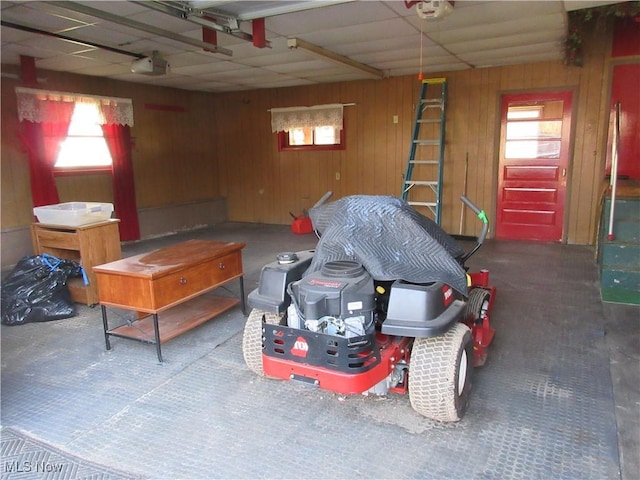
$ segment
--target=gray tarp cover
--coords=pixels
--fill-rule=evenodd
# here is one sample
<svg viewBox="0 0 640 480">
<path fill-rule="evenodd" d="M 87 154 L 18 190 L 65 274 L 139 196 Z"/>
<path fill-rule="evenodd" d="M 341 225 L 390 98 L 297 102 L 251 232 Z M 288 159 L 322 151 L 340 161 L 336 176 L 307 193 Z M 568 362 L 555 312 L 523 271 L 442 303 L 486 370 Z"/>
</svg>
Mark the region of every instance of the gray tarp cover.
<svg viewBox="0 0 640 480">
<path fill-rule="evenodd" d="M 381 281 L 402 280 L 414 283 L 443 282 L 467 296 L 466 272 L 455 258 L 465 253 L 449 235 L 430 219 L 420 214 L 398 197 L 357 195 L 342 198 L 334 202 L 312 208 L 309 213 L 315 229 L 321 234 L 312 262 L 306 274 L 320 270 L 324 263 L 336 260 L 352 260 L 361 263 L 374 278 Z"/>
</svg>

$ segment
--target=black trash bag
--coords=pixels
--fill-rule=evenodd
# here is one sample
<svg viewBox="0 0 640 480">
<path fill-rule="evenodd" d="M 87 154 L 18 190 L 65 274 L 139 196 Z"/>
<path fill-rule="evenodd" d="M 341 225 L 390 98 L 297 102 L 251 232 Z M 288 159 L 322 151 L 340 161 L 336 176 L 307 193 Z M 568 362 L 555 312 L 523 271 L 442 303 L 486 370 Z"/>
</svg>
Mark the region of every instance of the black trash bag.
<svg viewBox="0 0 640 480">
<path fill-rule="evenodd" d="M 76 316 L 76 307 L 71 298 L 67 285 L 68 278 L 82 276 L 86 285 L 88 283 L 86 275 L 81 265 L 72 260 L 62 259 L 46 254 L 23 257 L 1 284 L 1 322 L 6 325 L 21 325 L 26 323 L 52 321 Z"/>
</svg>

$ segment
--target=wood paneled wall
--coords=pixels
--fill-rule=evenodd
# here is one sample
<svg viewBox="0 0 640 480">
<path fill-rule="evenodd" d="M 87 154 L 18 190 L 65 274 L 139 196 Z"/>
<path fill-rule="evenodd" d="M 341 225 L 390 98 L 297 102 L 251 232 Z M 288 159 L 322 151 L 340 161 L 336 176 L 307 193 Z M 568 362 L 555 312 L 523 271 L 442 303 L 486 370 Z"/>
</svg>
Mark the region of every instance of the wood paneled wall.
<svg viewBox="0 0 640 480">
<path fill-rule="evenodd" d="M 421 84 L 414 75 L 386 79 L 282 89 L 260 90 L 217 95 L 214 99 L 220 147 L 218 151 L 223 195 L 227 197 L 229 220 L 249 222 L 288 223 L 290 210 L 297 214 L 310 206 L 328 190 L 334 191 L 334 198 L 352 194 L 369 194 L 400 195 L 412 134 L 415 107 Z M 467 195 L 495 219 L 501 95 L 507 93 L 558 90 L 570 90 L 574 93 L 573 139 L 565 238 L 568 243 L 593 244 L 597 223 L 596 216 L 600 185 L 603 179 L 608 115 L 609 63 L 610 42 L 608 33 L 601 31 L 593 40 L 586 39 L 584 67 L 570 67 L 557 62 L 435 73 L 429 77 L 445 76 L 448 82 L 448 99 L 442 219 L 442 226 L 449 232 L 475 236 L 481 227 L 473 215 L 467 214 L 460 233 L 461 205 L 459 197 L 464 190 L 465 166 L 468 156 Z M 269 108 L 356 102 L 356 106 L 345 107 L 346 150 L 332 152 L 278 152 L 276 135 L 270 131 Z M 398 124 L 392 123 L 397 114 Z"/>
<path fill-rule="evenodd" d="M 40 70 L 39 76 L 48 78 L 42 88 L 132 98 L 135 114 L 134 141 L 134 167 L 138 208 L 145 208 L 225 197 L 230 221 L 287 224 L 291 222 L 290 211 L 297 215 L 314 204 L 328 189 L 334 191 L 334 198 L 352 194 L 400 195 L 412 134 L 415 107 L 421 85 L 415 76 L 277 89 L 267 89 L 219 94 L 200 93 Z M 495 218 L 500 96 L 505 93 L 568 89 L 574 91 L 574 119 L 566 240 L 575 244 L 593 244 L 597 224 L 596 213 L 604 170 L 610 67 L 610 35 L 601 33 L 585 43 L 586 57 L 584 67 L 566 67 L 560 61 L 429 74 L 448 79 L 449 99 L 447 114 L 442 226 L 449 232 L 459 234 L 461 205 L 458 199 L 463 190 L 465 158 L 469 156 L 467 195 Z M 341 151 L 278 152 L 276 134 L 271 132 L 269 108 L 351 102 L 357 105 L 345 107 L 346 149 Z M 27 225 L 32 221 L 26 154 L 20 144 L 14 90 L 19 82 L 2 77 L 2 229 Z M 61 201 L 82 200 L 110 201 L 112 195 L 109 175 L 88 178 L 68 177 L 58 179 Z M 475 235 L 480 227 L 472 216 L 467 214 L 462 234 Z M 183 108 L 182 112 L 144 108 L 145 104 L 166 105 Z M 3 72 L 18 73 L 16 67 L 2 66 Z"/>
</svg>

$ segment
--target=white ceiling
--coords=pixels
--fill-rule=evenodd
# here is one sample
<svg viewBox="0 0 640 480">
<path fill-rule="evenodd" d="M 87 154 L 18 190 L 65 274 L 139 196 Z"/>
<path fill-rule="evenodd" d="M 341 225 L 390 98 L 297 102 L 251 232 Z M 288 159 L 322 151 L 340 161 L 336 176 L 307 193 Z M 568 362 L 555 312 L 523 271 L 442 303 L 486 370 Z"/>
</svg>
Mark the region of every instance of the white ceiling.
<svg viewBox="0 0 640 480">
<path fill-rule="evenodd" d="M 381 71 L 387 76 L 449 71 L 492 66 L 561 60 L 568 11 L 618 2 L 612 1 L 483 1 L 457 0 L 451 14 L 443 18 L 424 20 L 419 17 L 414 6 L 408 9 L 403 0 L 383 1 L 298 0 L 294 1 L 182 1 L 196 8 L 225 13 L 239 20 L 240 31 L 252 33 L 251 19 L 264 17 L 269 48 L 256 48 L 251 42 L 222 33 L 217 34 L 218 45 L 232 52 L 232 56 L 207 52 L 199 47 L 125 25 L 62 7 L 63 2 L 39 1 L 1 1 L 1 59 L 3 64 L 20 64 L 20 55 L 34 57 L 38 68 L 200 91 L 218 92 L 293 86 L 374 78 L 370 74 L 313 56 L 301 49 L 288 49 L 287 38 L 297 38 Z M 116 16 L 162 29 L 196 41 L 202 41 L 202 26 L 148 7 L 171 2 L 87 1 L 73 3 L 97 9 L 111 17 Z M 7 22 L 62 35 L 70 38 L 135 54 L 150 55 L 155 50 L 168 60 L 171 68 L 167 75 L 151 76 L 131 72 L 132 56 L 88 45 L 7 26 Z"/>
</svg>

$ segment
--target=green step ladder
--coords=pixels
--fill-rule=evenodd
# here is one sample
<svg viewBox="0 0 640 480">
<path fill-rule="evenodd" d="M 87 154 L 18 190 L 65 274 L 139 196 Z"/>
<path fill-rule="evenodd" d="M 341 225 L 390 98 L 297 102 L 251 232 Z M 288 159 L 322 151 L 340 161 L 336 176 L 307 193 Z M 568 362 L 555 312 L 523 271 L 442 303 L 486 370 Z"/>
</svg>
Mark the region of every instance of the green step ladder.
<svg viewBox="0 0 640 480">
<path fill-rule="evenodd" d="M 408 161 L 403 182 L 401 198 L 414 207 L 426 207 L 436 223 L 440 224 L 441 214 L 443 171 L 445 136 L 445 120 L 447 89 L 446 78 L 431 78 L 422 80 L 420 99 L 416 107 L 416 115 Z"/>
</svg>

